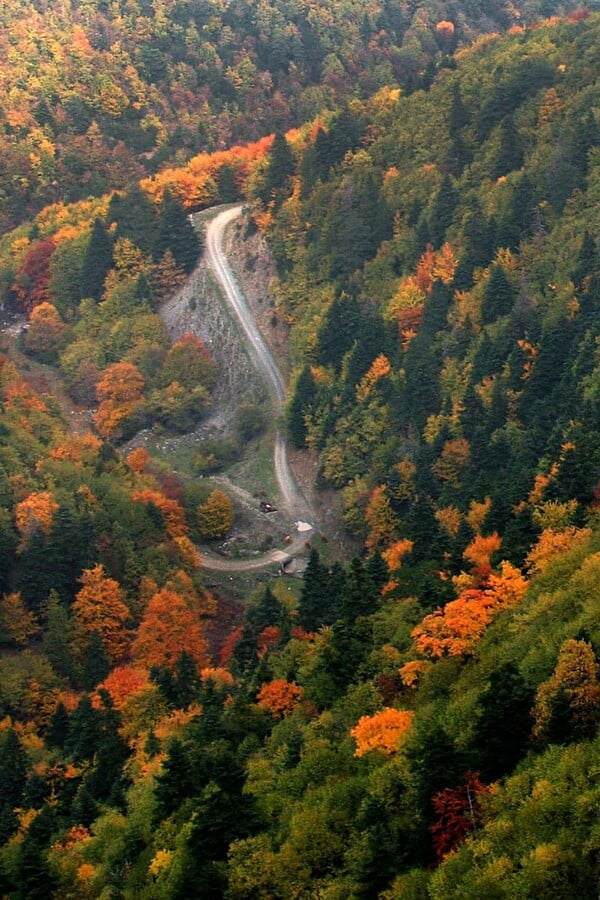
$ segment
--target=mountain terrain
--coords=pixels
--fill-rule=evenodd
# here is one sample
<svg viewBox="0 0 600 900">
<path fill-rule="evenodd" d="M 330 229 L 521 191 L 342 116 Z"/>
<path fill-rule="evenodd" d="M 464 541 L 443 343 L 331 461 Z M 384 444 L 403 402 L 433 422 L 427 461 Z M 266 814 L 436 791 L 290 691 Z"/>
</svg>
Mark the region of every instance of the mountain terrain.
<svg viewBox="0 0 600 900">
<path fill-rule="evenodd" d="M 6 320 L 0 365 L 0 894 L 8 898 L 207 898 L 439 900 L 450 898 L 597 898 L 600 881 L 598 814 L 600 483 L 600 15 L 588 9 L 466 5 L 349 5 L 207 4 L 97 5 L 93 3 L 4 6 L 6 82 L 0 287 Z M 340 537 L 316 520 L 299 579 L 251 569 L 233 585 L 202 567 L 202 547 L 226 560 L 251 559 L 281 538 L 279 518 L 252 545 L 234 538 L 244 496 L 277 504 L 271 438 L 284 429 L 299 471 L 315 473 L 314 496 L 335 498 Z M 267 386 L 219 299 L 205 246 L 204 208 L 243 201 L 245 218 L 224 244 L 265 336 L 270 338 L 287 380 L 285 412 L 274 417 Z M 90 182 L 87 150 L 76 156 L 82 135 L 104 145 Z M 45 178 L 24 176 L 16 161 L 48 167 Z M 118 175 L 100 165 L 108 149 L 123 165 Z M 242 89 L 267 70 L 260 96 Z"/>
</svg>

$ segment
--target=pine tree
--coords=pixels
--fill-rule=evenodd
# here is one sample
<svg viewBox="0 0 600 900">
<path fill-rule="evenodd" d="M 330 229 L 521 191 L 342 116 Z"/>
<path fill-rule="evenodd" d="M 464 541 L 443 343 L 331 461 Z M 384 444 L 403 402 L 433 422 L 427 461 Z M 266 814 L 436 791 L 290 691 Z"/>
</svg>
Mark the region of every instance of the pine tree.
<svg viewBox="0 0 600 900">
<path fill-rule="evenodd" d="M 97 301 L 101 300 L 104 290 L 104 283 L 107 275 L 113 264 L 113 247 L 111 239 L 101 219 L 97 217 L 94 221 L 89 241 L 83 261 L 80 283 L 80 298 L 90 297 Z"/>
<path fill-rule="evenodd" d="M 299 625 L 309 632 L 316 631 L 325 621 L 324 614 L 326 613 L 324 601 L 328 574 L 326 567 L 321 563 L 319 551 L 312 547 L 304 574 L 298 605 L 298 613 L 297 620 Z"/>
<path fill-rule="evenodd" d="M 289 143 L 282 132 L 276 130 L 269 155 L 267 168 L 265 174 L 264 183 L 259 193 L 260 198 L 265 205 L 274 199 L 277 205 L 282 202 L 287 194 L 289 187 L 289 181 L 295 170 L 295 161 Z"/>
<path fill-rule="evenodd" d="M 68 733 L 65 743 L 65 752 L 72 757 L 75 762 L 80 762 L 93 759 L 95 753 L 97 749 L 100 732 L 99 714 L 93 707 L 89 694 L 84 694 L 70 718 Z"/>
<path fill-rule="evenodd" d="M 110 663 L 102 638 L 97 630 L 93 630 L 90 636 L 89 641 L 85 655 L 83 668 L 81 678 L 82 687 L 86 690 L 91 691 L 106 678 L 110 671 Z"/>
<path fill-rule="evenodd" d="M 165 191 L 160 208 L 160 214 L 157 233 L 153 248 L 153 259 L 158 262 L 164 255 L 170 249 L 176 262 L 187 275 L 194 269 L 202 249 L 201 242 L 188 217 L 183 206 L 169 191 Z"/>
<path fill-rule="evenodd" d="M 155 208 L 149 197 L 137 184 L 123 193 L 114 192 L 108 206 L 107 223 L 116 223 L 116 238 L 128 238 L 145 253 L 151 253 L 155 238 L 156 228 L 156 219 Z"/>
<path fill-rule="evenodd" d="M 480 772 L 485 781 L 495 780 L 512 771 L 525 752 L 532 728 L 531 710 L 533 705 L 534 691 L 528 687 L 514 663 L 508 663 L 491 673 L 488 686 L 480 698 L 478 715 L 473 733 L 472 745 L 473 751 L 473 768 Z"/>
<path fill-rule="evenodd" d="M 69 715 L 66 708 L 62 702 L 59 702 L 52 716 L 45 736 L 45 740 L 48 747 L 60 748 L 64 747 L 69 731 Z"/>
<path fill-rule="evenodd" d="M 68 609 L 61 601 L 56 591 L 52 590 L 43 609 L 45 624 L 42 640 L 44 652 L 57 674 L 66 678 L 71 678 L 73 674 L 72 643 L 72 637 L 73 631 L 70 613 Z"/>
<path fill-rule="evenodd" d="M 14 811 L 20 804 L 25 789 L 27 776 L 27 757 L 16 731 L 11 726 L 3 735 L 0 745 L 0 845 L 5 843 L 18 826 L 18 820 Z"/>
<path fill-rule="evenodd" d="M 498 264 L 494 264 L 491 269 L 489 278 L 485 286 L 482 303 L 481 318 L 482 324 L 486 325 L 491 323 L 501 316 L 508 315 L 512 310 L 515 298 L 514 290 L 502 266 Z"/>
<path fill-rule="evenodd" d="M 435 248 L 440 248 L 444 242 L 447 230 L 451 223 L 453 214 L 458 202 L 458 197 L 450 176 L 446 174 L 443 178 L 437 193 L 433 199 L 428 219 L 430 239 Z"/>
<path fill-rule="evenodd" d="M 287 426 L 290 439 L 293 445 L 298 448 L 305 447 L 307 432 L 304 417 L 309 410 L 316 397 L 316 387 L 310 366 L 305 365 L 296 383 L 292 397 L 287 409 Z"/>
</svg>

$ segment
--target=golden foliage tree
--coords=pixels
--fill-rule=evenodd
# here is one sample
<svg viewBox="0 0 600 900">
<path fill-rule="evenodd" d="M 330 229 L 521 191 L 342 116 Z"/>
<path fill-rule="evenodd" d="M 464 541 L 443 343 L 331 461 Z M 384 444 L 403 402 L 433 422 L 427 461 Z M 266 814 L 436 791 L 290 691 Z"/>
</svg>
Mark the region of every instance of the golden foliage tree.
<svg viewBox="0 0 600 900">
<path fill-rule="evenodd" d="M 204 503 L 200 504 L 197 509 L 197 518 L 199 533 L 205 538 L 210 540 L 220 538 L 229 532 L 233 524 L 234 518 L 233 504 L 229 496 L 224 492 L 215 488 L 209 495 Z"/>
<path fill-rule="evenodd" d="M 280 679 L 262 685 L 257 697 L 257 705 L 271 713 L 275 718 L 282 718 L 289 714 L 297 707 L 301 700 L 304 692 L 302 688 L 295 683 Z"/>
<path fill-rule="evenodd" d="M 561 646 L 556 667 L 550 679 L 540 685 L 537 691 L 533 713 L 534 719 L 533 736 L 540 741 L 559 741 L 590 738 L 595 734 L 600 720 L 600 686 L 598 682 L 597 661 L 592 646 L 583 640 L 568 639 Z"/>
<path fill-rule="evenodd" d="M 72 607 L 74 616 L 75 640 L 80 652 L 85 652 L 93 631 L 97 632 L 101 639 L 106 652 L 112 662 L 117 662 L 123 658 L 129 646 L 129 636 L 126 626 L 130 613 L 123 599 L 123 593 L 117 581 L 106 576 L 102 564 L 97 565 L 84 571 L 80 579 L 82 587 L 78 593 Z"/>
<path fill-rule="evenodd" d="M 120 427 L 139 405 L 142 399 L 142 393 L 144 385 L 144 379 L 136 366 L 128 362 L 120 362 L 107 367 L 96 387 L 96 391 L 99 402 L 99 407 L 94 417 L 94 421 L 98 430 L 103 437 L 112 437 L 118 434 Z"/>
<path fill-rule="evenodd" d="M 207 643 L 203 631 L 199 615 L 190 609 L 181 595 L 172 590 L 164 588 L 154 594 L 147 606 L 132 645 L 132 655 L 135 660 L 147 667 L 156 666 L 173 669 L 182 653 L 187 653 L 193 658 L 200 670 L 210 665 Z"/>
<path fill-rule="evenodd" d="M 38 491 L 30 494 L 16 506 L 15 513 L 16 526 L 21 535 L 28 537 L 35 528 L 41 527 L 45 533 L 49 533 L 52 527 L 53 517 L 59 506 L 50 491 Z"/>
<path fill-rule="evenodd" d="M 32 637 L 39 633 L 39 627 L 35 617 L 26 607 L 19 592 L 14 592 L 3 597 L 0 601 L 0 628 L 13 643 L 20 647 L 25 646 Z"/>
<path fill-rule="evenodd" d="M 370 530 L 365 543 L 368 549 L 389 545 L 397 535 L 399 521 L 392 508 L 385 485 L 379 485 L 373 489 L 365 511 L 365 520 Z"/>
<path fill-rule="evenodd" d="M 387 755 L 391 755 L 398 750 L 410 731 L 414 717 L 414 711 L 400 710 L 388 707 L 373 715 L 361 717 L 350 733 L 355 740 L 357 745 L 355 755 L 359 757 L 372 750 L 377 750 Z"/>
</svg>

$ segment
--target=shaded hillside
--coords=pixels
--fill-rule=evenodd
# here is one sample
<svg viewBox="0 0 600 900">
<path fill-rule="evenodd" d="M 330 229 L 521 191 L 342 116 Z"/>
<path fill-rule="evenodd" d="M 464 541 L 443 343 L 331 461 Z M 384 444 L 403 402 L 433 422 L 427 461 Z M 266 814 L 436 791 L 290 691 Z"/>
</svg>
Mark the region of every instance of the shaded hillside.
<svg viewBox="0 0 600 900">
<path fill-rule="evenodd" d="M 598 208 L 600 84 L 594 58 L 599 25 L 595 16 L 584 22 L 551 24 L 501 40 L 485 41 L 458 55 L 458 70 L 441 74 L 430 90 L 406 98 L 384 91 L 367 104 L 349 106 L 297 159 L 261 215 L 278 261 L 280 310 L 291 320 L 291 346 L 298 376 L 288 413 L 292 441 L 318 451 L 323 481 L 344 492 L 348 526 L 364 537 L 368 548 L 384 548 L 396 539 L 414 540 L 413 558 L 453 571 L 473 533 L 474 509 L 480 509 L 485 533 L 499 532 L 504 553 L 518 564 L 540 530 L 565 503 L 571 520 L 580 524 L 597 491 L 599 419 L 596 398 L 600 262 Z"/>
</svg>

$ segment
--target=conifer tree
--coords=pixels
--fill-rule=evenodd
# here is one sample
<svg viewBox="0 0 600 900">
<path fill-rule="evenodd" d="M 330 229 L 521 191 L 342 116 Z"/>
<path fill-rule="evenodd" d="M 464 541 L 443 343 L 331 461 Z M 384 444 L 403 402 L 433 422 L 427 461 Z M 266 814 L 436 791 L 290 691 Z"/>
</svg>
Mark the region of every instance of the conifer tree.
<svg viewBox="0 0 600 900">
<path fill-rule="evenodd" d="M 327 611 L 324 602 L 326 596 L 328 575 L 326 567 L 321 563 L 319 551 L 312 547 L 304 574 L 302 586 L 298 603 L 298 613 L 297 620 L 299 625 L 309 632 L 316 631 L 326 620 Z"/>
<path fill-rule="evenodd" d="M 484 325 L 492 323 L 501 316 L 509 314 L 512 310 L 515 297 L 514 290 L 501 265 L 495 263 L 491 269 L 489 278 L 485 286 L 482 304 L 481 319 Z"/>
<path fill-rule="evenodd" d="M 304 447 L 306 443 L 307 431 L 304 418 L 316 396 L 316 387 L 310 366 L 305 364 L 296 383 L 292 397 L 287 410 L 287 424 L 289 437 L 294 446 L 298 448 Z"/>
<path fill-rule="evenodd" d="M 104 290 L 104 283 L 107 275 L 113 264 L 113 247 L 111 239 L 101 218 L 95 218 L 90 237 L 83 261 L 80 283 L 80 298 L 90 297 L 97 301 L 101 300 Z"/>
<path fill-rule="evenodd" d="M 165 191 L 161 205 L 157 233 L 153 248 L 153 259 L 158 262 L 164 255 L 170 249 L 176 262 L 187 275 L 194 269 L 202 248 L 200 240 L 189 219 L 182 205 L 169 191 Z"/>
<path fill-rule="evenodd" d="M 269 155 L 263 184 L 259 192 L 259 196 L 263 203 L 267 204 L 273 199 L 278 206 L 286 196 L 289 186 L 289 180 L 295 170 L 295 161 L 289 143 L 282 132 L 276 130 Z"/>
</svg>

